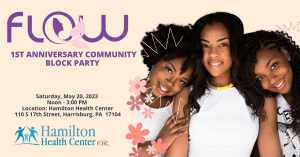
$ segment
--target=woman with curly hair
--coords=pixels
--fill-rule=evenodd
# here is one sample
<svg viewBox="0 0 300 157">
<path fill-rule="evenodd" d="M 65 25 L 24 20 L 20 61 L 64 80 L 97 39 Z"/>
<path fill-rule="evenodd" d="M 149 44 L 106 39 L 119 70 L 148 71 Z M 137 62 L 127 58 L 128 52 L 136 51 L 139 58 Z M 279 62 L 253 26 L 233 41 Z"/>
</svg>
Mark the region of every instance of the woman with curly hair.
<svg viewBox="0 0 300 157">
<path fill-rule="evenodd" d="M 278 130 L 282 152 L 282 156 L 289 157 L 300 156 L 300 77 L 300 53 L 299 48 L 287 33 L 276 31 L 266 31 L 262 30 L 244 35 L 242 46 L 240 50 L 240 78 L 243 83 L 260 97 L 259 100 L 262 100 L 263 96 L 268 97 L 276 97 L 277 101 L 277 118 Z"/>
<path fill-rule="evenodd" d="M 280 157 L 280 148 L 276 125 L 276 114 L 272 114 L 276 109 L 276 102 L 274 98 L 265 98 L 265 105 L 256 100 L 256 94 L 244 87 L 238 79 L 238 47 L 241 41 L 243 33 L 243 23 L 238 17 L 232 14 L 224 12 L 218 12 L 206 15 L 197 20 L 193 29 L 197 38 L 196 42 L 201 46 L 203 51 L 200 52 L 200 57 L 197 61 L 194 74 L 196 74 L 195 81 L 192 88 L 184 88 L 175 98 L 174 108 L 180 107 L 180 113 L 179 117 L 189 117 L 190 111 L 192 115 L 189 122 L 189 138 L 186 134 L 177 138 L 167 152 L 167 157 L 181 157 L 185 156 L 194 157 L 198 156 L 211 157 L 249 157 L 251 153 L 256 140 L 258 137 L 258 146 L 262 157 Z M 184 107 L 178 103 L 179 99 L 181 104 L 186 104 Z"/>
<path fill-rule="evenodd" d="M 141 53 L 144 59 L 143 61 L 149 70 L 148 78 L 146 78 L 147 82 L 145 86 L 147 90 L 143 93 L 141 93 L 140 98 L 144 102 L 138 112 L 138 122 L 142 123 L 142 129 L 147 129 L 151 132 L 145 137 L 146 141 L 139 141 L 138 147 L 142 147 L 142 151 L 148 156 L 152 156 L 155 154 L 151 151 L 147 152 L 147 148 L 151 149 L 151 141 L 154 140 L 162 139 L 162 143 L 166 143 L 167 147 L 163 150 L 167 150 L 174 140 L 178 137 L 186 134 L 187 126 L 184 118 L 177 119 L 177 123 L 173 123 L 173 117 L 176 117 L 176 112 L 172 117 L 172 113 L 174 96 L 186 86 L 188 86 L 193 80 L 192 75 L 194 68 L 195 61 L 198 57 L 197 52 L 193 43 L 191 26 L 165 25 L 160 24 L 157 28 L 158 29 L 151 32 L 147 32 L 141 43 L 143 49 Z M 143 112 L 153 112 L 152 118 L 144 116 Z M 165 156 L 164 152 L 155 156 Z M 180 131 L 179 129 L 184 129 Z"/>
</svg>

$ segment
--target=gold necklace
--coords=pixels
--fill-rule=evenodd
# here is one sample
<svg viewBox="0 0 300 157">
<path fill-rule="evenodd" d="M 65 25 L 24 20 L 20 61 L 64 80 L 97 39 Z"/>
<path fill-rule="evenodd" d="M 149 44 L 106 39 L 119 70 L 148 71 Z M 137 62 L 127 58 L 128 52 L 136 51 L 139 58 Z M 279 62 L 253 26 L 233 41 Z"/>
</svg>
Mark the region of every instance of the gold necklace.
<svg viewBox="0 0 300 157">
<path fill-rule="evenodd" d="M 231 82 L 229 85 L 221 87 L 217 87 L 213 86 L 210 84 L 209 83 L 207 80 L 207 85 L 211 88 L 217 90 L 225 90 L 234 86 L 233 85 Z"/>
</svg>

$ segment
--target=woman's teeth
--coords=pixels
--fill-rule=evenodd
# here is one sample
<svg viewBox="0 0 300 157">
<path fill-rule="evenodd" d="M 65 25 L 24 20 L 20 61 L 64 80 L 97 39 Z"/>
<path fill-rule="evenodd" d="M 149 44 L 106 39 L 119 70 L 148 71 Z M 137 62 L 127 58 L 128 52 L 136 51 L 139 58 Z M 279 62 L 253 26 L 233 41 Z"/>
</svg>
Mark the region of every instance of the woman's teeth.
<svg viewBox="0 0 300 157">
<path fill-rule="evenodd" d="M 220 63 L 209 63 L 212 65 L 218 65 L 222 63 L 223 62 L 218 62 Z"/>
<path fill-rule="evenodd" d="M 283 84 L 283 80 L 282 80 L 279 85 L 276 86 L 277 88 L 281 86 Z"/>
<path fill-rule="evenodd" d="M 160 88 L 163 90 L 161 91 L 167 91 L 167 89 L 163 88 L 160 84 Z"/>
</svg>

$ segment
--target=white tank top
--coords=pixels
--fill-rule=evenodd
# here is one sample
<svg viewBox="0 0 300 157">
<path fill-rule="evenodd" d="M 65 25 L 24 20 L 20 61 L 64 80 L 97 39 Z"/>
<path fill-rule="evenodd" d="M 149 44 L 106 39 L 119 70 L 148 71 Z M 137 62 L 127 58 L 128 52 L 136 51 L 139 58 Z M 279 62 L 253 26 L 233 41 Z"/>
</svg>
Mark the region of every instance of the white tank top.
<svg viewBox="0 0 300 157">
<path fill-rule="evenodd" d="M 145 120 L 145 115 L 141 113 L 146 111 L 143 109 L 146 108 L 147 108 L 148 111 L 150 107 L 149 108 L 146 104 L 140 105 L 140 109 L 138 112 L 138 123 L 141 122 L 142 124 L 142 130 L 147 129 L 151 132 L 146 136 L 144 136 L 146 140 L 147 141 L 151 141 L 156 139 L 160 131 L 163 127 L 164 126 L 166 121 L 172 114 L 173 106 L 173 102 L 166 107 L 158 109 L 152 108 L 151 107 L 151 112 L 154 112 L 154 114 L 152 114 L 152 118 L 150 119 L 148 116 Z M 155 155 L 155 157 L 165 157 L 166 153 L 166 150 L 165 153 Z M 148 150 L 148 147 L 147 148 Z"/>
<path fill-rule="evenodd" d="M 189 151 L 188 153 L 189 157 L 201 157 L 199 156 L 208 157 L 250 157 L 253 147 L 258 135 L 259 127 L 259 119 L 257 118 L 251 117 L 252 109 L 246 105 L 244 97 L 239 94 L 238 90 L 234 87 L 228 89 L 219 91 L 214 89 L 206 90 L 204 95 L 200 98 L 197 101 L 201 108 L 197 114 L 192 115 L 189 130 Z"/>
<path fill-rule="evenodd" d="M 287 129 L 288 124 L 291 124 L 292 120 L 291 114 L 290 111 L 290 106 L 281 94 L 279 94 L 276 96 L 277 102 L 277 119 L 278 133 L 279 135 L 281 148 L 282 152 L 282 156 L 289 157 L 299 157 L 300 155 L 300 135 L 296 135 L 295 132 L 293 132 L 291 128 Z"/>
</svg>

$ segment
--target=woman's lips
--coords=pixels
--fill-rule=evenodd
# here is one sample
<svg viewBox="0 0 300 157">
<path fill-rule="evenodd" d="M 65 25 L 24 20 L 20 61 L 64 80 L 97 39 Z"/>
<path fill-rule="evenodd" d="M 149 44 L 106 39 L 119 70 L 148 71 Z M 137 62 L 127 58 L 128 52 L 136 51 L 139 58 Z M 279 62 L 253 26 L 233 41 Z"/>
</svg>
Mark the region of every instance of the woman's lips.
<svg viewBox="0 0 300 157">
<path fill-rule="evenodd" d="M 164 95 L 168 93 L 169 92 L 167 87 L 163 85 L 158 81 L 157 87 L 158 91 L 161 95 Z"/>
<path fill-rule="evenodd" d="M 209 64 L 208 65 L 211 67 L 215 68 L 219 67 L 224 63 L 220 61 L 211 61 L 207 63 Z"/>
<path fill-rule="evenodd" d="M 286 83 L 285 82 L 285 78 L 283 78 L 283 79 L 278 82 L 278 83 L 274 85 L 274 88 L 277 90 L 281 90 L 285 87 Z"/>
</svg>

